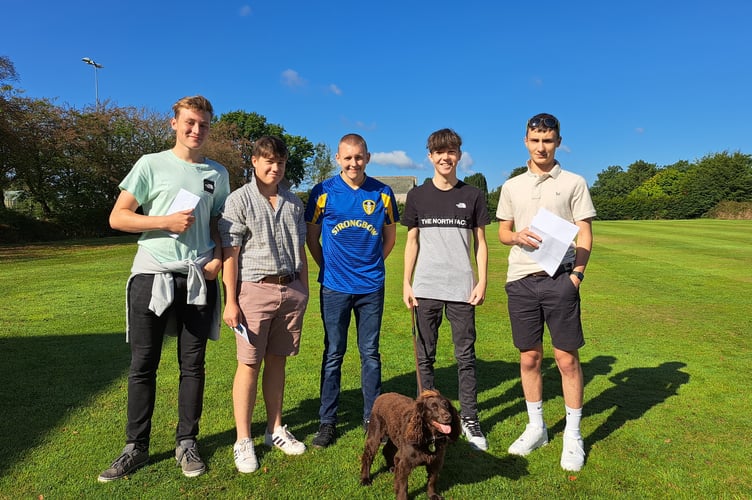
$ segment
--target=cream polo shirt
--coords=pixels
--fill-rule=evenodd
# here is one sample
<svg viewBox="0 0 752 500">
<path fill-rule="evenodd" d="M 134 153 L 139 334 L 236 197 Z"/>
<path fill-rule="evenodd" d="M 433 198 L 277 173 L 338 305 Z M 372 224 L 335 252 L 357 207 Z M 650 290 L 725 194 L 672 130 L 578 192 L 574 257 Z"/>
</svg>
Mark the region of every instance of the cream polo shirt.
<svg viewBox="0 0 752 500">
<path fill-rule="evenodd" d="M 529 226 L 533 218 L 541 207 L 572 223 L 595 217 L 596 213 L 585 179 L 578 175 L 562 169 L 557 161 L 551 172 L 541 175 L 534 174 L 529 170 L 506 181 L 502 187 L 496 217 L 501 220 L 514 221 L 514 229 L 518 231 Z M 518 280 L 528 275 L 542 270 L 539 264 L 527 255 L 519 245 L 515 245 L 509 250 L 507 282 Z M 575 246 L 573 241 L 562 262 L 563 265 L 573 263 L 575 258 Z"/>
</svg>

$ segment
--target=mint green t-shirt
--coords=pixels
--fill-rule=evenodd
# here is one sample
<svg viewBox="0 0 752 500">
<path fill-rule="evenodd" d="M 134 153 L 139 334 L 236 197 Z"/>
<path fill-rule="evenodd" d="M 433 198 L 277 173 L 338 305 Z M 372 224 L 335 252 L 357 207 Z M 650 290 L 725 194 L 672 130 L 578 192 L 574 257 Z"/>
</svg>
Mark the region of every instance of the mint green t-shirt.
<svg viewBox="0 0 752 500">
<path fill-rule="evenodd" d="M 142 208 L 145 215 L 159 216 L 168 214 L 168 210 L 178 194 L 181 188 L 199 197 L 200 201 L 194 210 L 195 222 L 187 231 L 174 238 L 166 231 L 156 230 L 143 232 L 138 243 L 145 249 L 159 262 L 170 262 L 187 259 L 195 260 L 197 256 L 213 249 L 215 245 L 210 236 L 210 218 L 221 214 L 225 200 L 230 191 L 228 171 L 217 162 L 206 159 L 204 163 L 195 164 L 180 160 L 170 149 L 158 153 L 148 154 L 141 157 L 119 185 L 120 189 L 128 192 L 134 196 Z"/>
</svg>

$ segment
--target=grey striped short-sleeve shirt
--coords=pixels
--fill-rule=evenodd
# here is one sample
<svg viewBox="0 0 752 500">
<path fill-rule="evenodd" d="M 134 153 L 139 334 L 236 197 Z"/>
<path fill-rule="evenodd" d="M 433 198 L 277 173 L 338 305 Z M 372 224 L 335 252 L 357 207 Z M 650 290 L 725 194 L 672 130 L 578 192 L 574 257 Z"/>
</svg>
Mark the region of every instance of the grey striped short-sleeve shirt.
<svg viewBox="0 0 752 500">
<path fill-rule="evenodd" d="M 238 264 L 239 270 L 238 276 L 241 281 L 256 282 L 269 275 L 285 275 L 302 271 L 302 254 L 304 247 L 307 227 L 304 218 L 304 207 L 301 200 L 289 190 L 279 185 L 276 210 L 259 191 L 254 179 L 229 195 L 225 203 L 225 208 L 218 224 L 223 247 L 240 246 L 241 250 Z"/>
</svg>

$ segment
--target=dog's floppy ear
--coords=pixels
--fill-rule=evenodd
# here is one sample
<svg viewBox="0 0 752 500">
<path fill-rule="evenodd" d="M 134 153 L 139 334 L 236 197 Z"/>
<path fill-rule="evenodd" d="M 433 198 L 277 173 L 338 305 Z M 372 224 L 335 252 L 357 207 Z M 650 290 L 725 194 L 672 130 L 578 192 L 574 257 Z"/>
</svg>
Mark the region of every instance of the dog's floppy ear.
<svg viewBox="0 0 752 500">
<path fill-rule="evenodd" d="M 423 419 L 424 405 L 423 401 L 420 399 L 415 402 L 414 408 L 406 425 L 405 432 L 405 437 L 408 443 L 415 444 L 422 442 L 424 433 L 423 426 Z"/>
</svg>

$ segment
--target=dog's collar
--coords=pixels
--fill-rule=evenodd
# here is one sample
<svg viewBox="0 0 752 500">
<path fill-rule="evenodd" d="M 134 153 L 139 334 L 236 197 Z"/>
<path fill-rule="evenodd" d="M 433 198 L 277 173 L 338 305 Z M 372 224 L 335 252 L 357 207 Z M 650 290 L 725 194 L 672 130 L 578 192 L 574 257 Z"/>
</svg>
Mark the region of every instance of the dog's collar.
<svg viewBox="0 0 752 500">
<path fill-rule="evenodd" d="M 444 440 L 448 441 L 450 437 L 444 434 L 439 434 L 438 436 L 432 433 L 430 442 L 428 444 L 428 449 L 431 453 L 435 453 L 436 451 L 436 446 L 437 442 L 439 443 Z"/>
</svg>

